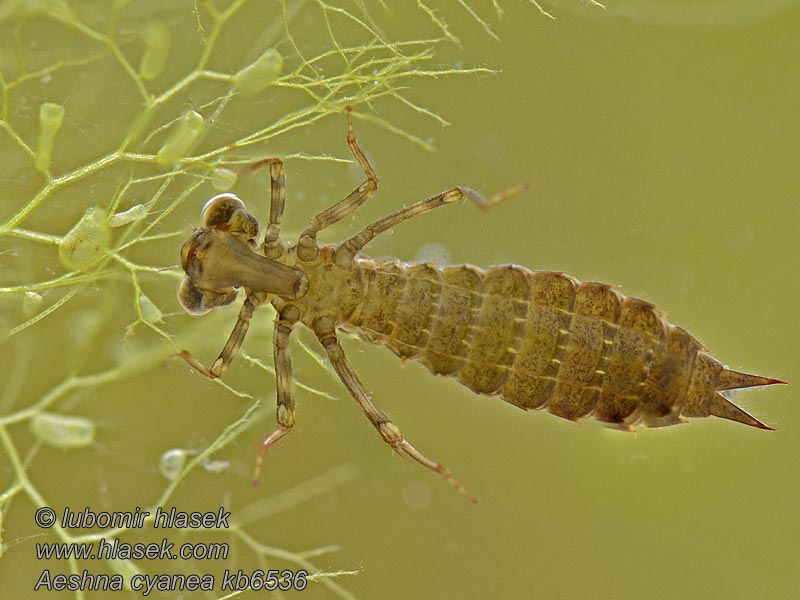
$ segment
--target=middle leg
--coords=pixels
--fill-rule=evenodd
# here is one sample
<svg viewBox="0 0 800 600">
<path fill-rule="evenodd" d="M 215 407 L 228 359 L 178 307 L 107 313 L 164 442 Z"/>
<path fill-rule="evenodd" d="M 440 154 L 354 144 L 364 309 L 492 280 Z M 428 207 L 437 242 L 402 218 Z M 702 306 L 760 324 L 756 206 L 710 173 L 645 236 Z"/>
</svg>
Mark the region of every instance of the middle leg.
<svg viewBox="0 0 800 600">
<path fill-rule="evenodd" d="M 291 358 L 289 348 L 289 340 L 292 329 L 299 317 L 299 309 L 293 305 L 286 305 L 276 318 L 273 338 L 277 396 L 276 421 L 276 426 L 273 432 L 263 439 L 259 447 L 253 479 L 254 484 L 259 484 L 264 457 L 267 451 L 271 446 L 290 432 L 295 422 L 295 403 L 292 390 L 292 377 Z"/>
<path fill-rule="evenodd" d="M 304 261 L 312 261 L 318 256 L 317 233 L 322 230 L 349 216 L 371 197 L 378 187 L 378 179 L 368 159 L 359 146 L 354 133 L 351 108 L 347 107 L 346 111 L 348 124 L 348 130 L 347 141 L 352 153 L 364 172 L 367 179 L 347 197 L 315 216 L 299 237 L 297 247 L 297 257 Z"/>
</svg>

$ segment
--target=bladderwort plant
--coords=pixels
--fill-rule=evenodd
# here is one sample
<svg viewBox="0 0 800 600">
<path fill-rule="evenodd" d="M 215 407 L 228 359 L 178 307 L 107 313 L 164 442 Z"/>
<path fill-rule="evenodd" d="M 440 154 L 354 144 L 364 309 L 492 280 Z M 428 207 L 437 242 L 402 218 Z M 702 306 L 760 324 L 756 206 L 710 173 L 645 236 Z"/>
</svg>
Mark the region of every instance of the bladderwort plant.
<svg viewBox="0 0 800 600">
<path fill-rule="evenodd" d="M 282 144 L 333 114 L 338 122 L 346 106 L 361 107 L 362 117 L 429 150 L 431 144 L 370 112 L 369 106 L 413 111 L 446 125 L 434 111 L 414 103 L 405 92 L 418 79 L 490 74 L 490 69 L 441 66 L 436 57 L 441 44 L 462 43 L 434 3 L 417 0 L 414 7 L 429 25 L 429 36 L 392 41 L 382 33 L 381 20 L 392 18 L 387 6 L 368 10 L 366 3 L 322 0 L 197 1 L 188 10 L 185 3 L 130 2 L 86 3 L 63 0 L 11 0 L 0 3 L 0 147 L 0 342 L 4 359 L 0 372 L 0 574 L 13 568 L 5 554 L 20 553 L 16 563 L 33 563 L 32 536 L 67 543 L 86 543 L 131 535 L 126 529 L 78 534 L 57 523 L 45 533 L 32 527 L 30 516 L 38 506 L 62 506 L 66 501 L 42 474 L 65 468 L 72 472 L 93 471 L 98 452 L 112 453 L 114 430 L 91 416 L 89 404 L 109 395 L 109 389 L 164 364 L 179 348 L 174 338 L 200 352 L 213 351 L 217 342 L 206 335 L 228 321 L 225 314 L 194 321 L 177 308 L 174 289 L 181 276 L 176 249 L 188 229 L 178 210 L 203 187 L 229 191 L 253 161 L 278 153 L 286 161 L 351 162 L 344 158 L 282 149 Z M 276 563 L 308 570 L 309 578 L 343 598 L 353 597 L 335 579 L 354 570 L 322 571 L 313 558 L 335 549 L 330 545 L 296 553 L 265 545 L 250 533 L 250 525 L 328 492 L 353 478 L 353 469 L 345 465 L 236 511 L 236 524 L 226 533 L 265 568 Z M 218 380 L 227 392 L 248 400 L 248 408 L 197 448 L 172 448 L 151 466 L 168 481 L 157 495 L 132 501 L 151 510 L 168 505 L 192 473 L 224 469 L 224 462 L 211 459 L 251 425 L 260 401 Z M 129 576 L 145 569 L 141 563 L 118 559 L 105 562 L 105 571 Z M 486 20 L 465 0 L 449 7 L 477 20 L 490 37 L 496 37 Z M 84 498 L 109 496 L 101 473 L 97 490 L 83 490 Z M 70 556 L 68 571 L 78 575 L 86 566 Z M 245 357 L 255 368 L 272 370 L 245 350 Z M 307 394 L 328 395 L 298 382 Z M 111 462 L 125 470 L 126 456 Z"/>
</svg>

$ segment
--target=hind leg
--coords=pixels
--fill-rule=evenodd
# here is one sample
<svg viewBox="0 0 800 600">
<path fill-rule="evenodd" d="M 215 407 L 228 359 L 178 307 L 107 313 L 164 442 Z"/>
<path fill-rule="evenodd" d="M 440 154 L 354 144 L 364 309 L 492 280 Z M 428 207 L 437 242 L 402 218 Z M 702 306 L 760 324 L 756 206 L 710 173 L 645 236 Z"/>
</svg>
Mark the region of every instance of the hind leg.
<svg viewBox="0 0 800 600">
<path fill-rule="evenodd" d="M 528 184 L 523 184 L 486 199 L 472 189 L 458 186 L 394 212 L 374 222 L 355 235 L 341 243 L 335 250 L 335 263 L 342 268 L 347 268 L 355 256 L 369 242 L 382 233 L 408 220 L 441 206 L 454 203 L 466 197 L 483 210 L 487 209 L 502 201 L 527 189 Z"/>
<path fill-rule="evenodd" d="M 472 502 L 477 503 L 477 498 L 463 487 L 451 474 L 446 467 L 426 457 L 407 441 L 398 427 L 389 419 L 387 415 L 375 407 L 370 400 L 364 387 L 350 366 L 336 336 L 333 318 L 324 316 L 317 319 L 314 325 L 314 330 L 318 338 L 324 347 L 335 370 L 346 387 L 385 442 L 399 453 L 407 455 L 425 467 L 439 474 L 454 489 Z"/>
</svg>

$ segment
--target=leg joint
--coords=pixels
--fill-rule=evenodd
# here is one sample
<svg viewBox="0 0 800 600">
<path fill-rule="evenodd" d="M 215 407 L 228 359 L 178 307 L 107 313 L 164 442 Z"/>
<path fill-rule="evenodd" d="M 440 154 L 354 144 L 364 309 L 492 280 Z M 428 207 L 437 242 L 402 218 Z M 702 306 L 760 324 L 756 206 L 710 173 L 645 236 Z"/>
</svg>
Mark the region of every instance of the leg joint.
<svg viewBox="0 0 800 600">
<path fill-rule="evenodd" d="M 315 260 L 317 257 L 319 252 L 315 232 L 309 228 L 304 231 L 298 240 L 296 250 L 296 255 L 301 261 L 308 262 Z"/>
<path fill-rule="evenodd" d="M 339 245 L 334 251 L 334 262 L 339 268 L 346 269 L 350 267 L 355 256 L 358 253 L 359 249 L 355 248 L 350 238 Z"/>
<path fill-rule="evenodd" d="M 368 179 L 359 187 L 359 191 L 363 193 L 367 193 L 371 194 L 378 189 L 378 181 L 377 177 L 374 173 L 372 174 L 368 174 Z"/>
<path fill-rule="evenodd" d="M 278 404 L 276 412 L 276 419 L 278 426 L 286 430 L 291 429 L 295 423 L 295 411 L 291 408 L 282 404 Z"/>
<path fill-rule="evenodd" d="M 224 361 L 223 357 L 218 357 L 213 363 L 209 372 L 209 378 L 215 379 L 221 376 L 225 368 Z"/>
<path fill-rule="evenodd" d="M 404 441 L 403 435 L 399 428 L 393 422 L 386 420 L 388 421 L 383 422 L 378 425 L 378 430 L 385 442 L 393 446 L 397 446 Z"/>
</svg>

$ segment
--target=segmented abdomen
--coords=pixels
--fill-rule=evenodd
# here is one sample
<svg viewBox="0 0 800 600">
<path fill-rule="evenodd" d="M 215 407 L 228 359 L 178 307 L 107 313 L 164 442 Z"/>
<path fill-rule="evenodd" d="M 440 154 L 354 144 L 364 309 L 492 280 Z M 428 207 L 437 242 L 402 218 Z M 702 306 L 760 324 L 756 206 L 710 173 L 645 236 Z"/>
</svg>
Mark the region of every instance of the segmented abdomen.
<svg viewBox="0 0 800 600">
<path fill-rule="evenodd" d="M 641 420 L 652 427 L 680 422 L 680 416 L 706 416 L 713 414 L 757 426 L 765 427 L 725 399 L 717 390 L 766 384 L 775 381 L 727 370 L 703 351 L 702 345 L 684 330 L 668 323 L 651 304 L 619 293 L 606 284 L 582 282 L 558 272 L 534 272 L 512 265 L 483 270 L 470 266 L 440 267 L 360 258 L 363 289 L 362 303 L 349 318 L 349 327 L 371 342 L 384 344 L 401 357 L 419 360 L 435 373 L 454 377 L 477 393 L 496 395 L 524 409 L 546 409 L 551 413 L 572 420 L 589 416 L 624 427 Z"/>
</svg>

